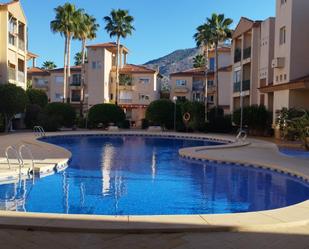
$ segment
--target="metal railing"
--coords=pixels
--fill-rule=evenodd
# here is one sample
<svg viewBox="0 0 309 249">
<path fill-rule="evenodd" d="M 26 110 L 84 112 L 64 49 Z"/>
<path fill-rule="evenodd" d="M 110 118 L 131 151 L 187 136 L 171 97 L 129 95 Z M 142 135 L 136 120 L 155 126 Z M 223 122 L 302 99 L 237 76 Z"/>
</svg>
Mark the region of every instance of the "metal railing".
<svg viewBox="0 0 309 249">
<path fill-rule="evenodd" d="M 31 149 L 27 146 L 23 144 L 21 145 L 20 146 L 18 151 L 19 157 L 20 159 L 23 167 L 25 166 L 24 164 L 24 160 L 22 155 L 23 149 L 26 149 L 28 154 L 30 157 L 32 165 L 31 164 L 32 172 L 32 178 L 34 183 L 35 173 L 34 160 L 33 155 Z"/>
<path fill-rule="evenodd" d="M 251 57 L 251 47 L 249 47 L 243 50 L 243 59 L 246 59 Z"/>
<path fill-rule="evenodd" d="M 236 138 L 236 142 L 245 142 L 247 138 L 247 132 L 243 130 L 240 130 Z"/>
<path fill-rule="evenodd" d="M 40 137 L 45 137 L 46 135 L 45 131 L 44 131 L 43 127 L 39 126 L 34 126 L 33 131 L 35 135 L 35 136 Z"/>
<path fill-rule="evenodd" d="M 242 91 L 249 91 L 250 89 L 250 82 L 252 81 L 248 80 L 246 80 L 242 82 Z M 241 90 L 241 82 L 235 82 L 233 86 L 233 89 L 234 93 L 240 92 Z"/>
<path fill-rule="evenodd" d="M 242 54 L 241 49 L 236 49 L 234 55 L 234 63 L 240 62 L 241 60 Z"/>
<path fill-rule="evenodd" d="M 13 68 L 9 67 L 8 69 L 9 77 L 10 80 L 16 80 L 16 70 Z"/>
<path fill-rule="evenodd" d="M 23 164 L 22 163 L 19 156 L 18 152 L 16 148 L 12 146 L 8 146 L 5 151 L 5 154 L 9 168 L 10 170 L 11 168 L 11 166 L 9 154 L 10 151 L 13 151 L 15 155 L 19 165 L 20 172 L 21 174 L 21 168 Z"/>
</svg>

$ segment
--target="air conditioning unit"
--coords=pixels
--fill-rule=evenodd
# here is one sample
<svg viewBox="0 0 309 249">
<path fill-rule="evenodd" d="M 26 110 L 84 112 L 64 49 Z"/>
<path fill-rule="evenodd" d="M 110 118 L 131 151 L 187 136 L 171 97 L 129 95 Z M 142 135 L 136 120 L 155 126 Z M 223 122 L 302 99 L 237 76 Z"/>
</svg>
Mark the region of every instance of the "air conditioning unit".
<svg viewBox="0 0 309 249">
<path fill-rule="evenodd" d="M 281 57 L 276 57 L 278 58 L 273 59 L 272 64 L 272 68 L 283 68 L 285 65 L 285 58 Z"/>
</svg>

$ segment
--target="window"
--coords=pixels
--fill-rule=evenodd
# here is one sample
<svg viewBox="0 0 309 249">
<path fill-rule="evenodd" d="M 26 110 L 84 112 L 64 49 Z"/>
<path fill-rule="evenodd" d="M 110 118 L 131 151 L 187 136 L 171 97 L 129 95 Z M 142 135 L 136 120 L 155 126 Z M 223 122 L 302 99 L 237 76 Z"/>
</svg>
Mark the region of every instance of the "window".
<svg viewBox="0 0 309 249">
<path fill-rule="evenodd" d="M 284 79 L 286 82 L 287 78 L 287 74 L 284 74 Z"/>
<path fill-rule="evenodd" d="M 139 100 L 144 100 L 148 101 L 150 99 L 149 95 L 139 94 Z"/>
<path fill-rule="evenodd" d="M 48 80 L 47 80 L 40 78 L 42 79 L 35 79 L 35 84 L 37 87 L 44 86 L 48 85 Z"/>
<path fill-rule="evenodd" d="M 110 97 L 110 99 L 113 100 L 113 94 L 111 92 Z"/>
<path fill-rule="evenodd" d="M 63 100 L 63 96 L 59 93 L 57 93 L 55 94 L 55 98 L 58 102 L 59 101 Z"/>
<path fill-rule="evenodd" d="M 283 75 L 280 75 L 280 83 L 283 79 Z"/>
<path fill-rule="evenodd" d="M 209 70 L 214 71 L 215 69 L 215 58 L 210 58 L 209 61 Z"/>
<path fill-rule="evenodd" d="M 144 84 L 149 84 L 150 82 L 150 78 L 139 78 L 139 83 Z"/>
<path fill-rule="evenodd" d="M 81 74 L 73 74 L 72 77 L 72 83 L 71 81 L 72 85 L 80 86 L 81 84 Z"/>
<path fill-rule="evenodd" d="M 280 30 L 280 45 L 282 45 L 286 43 L 286 27 L 282 27 Z"/>
<path fill-rule="evenodd" d="M 235 71 L 234 74 L 234 83 L 237 83 L 241 81 L 241 71 Z"/>
<path fill-rule="evenodd" d="M 214 81 L 212 80 L 208 80 L 207 83 L 208 87 L 210 87 L 214 86 Z"/>
<path fill-rule="evenodd" d="M 9 25 L 8 23 L 9 27 L 8 26 L 9 33 L 8 31 L 9 35 L 9 42 L 10 44 L 15 46 L 16 45 L 16 41 L 17 25 L 17 21 L 10 13 L 9 18 Z"/>
<path fill-rule="evenodd" d="M 58 84 L 63 84 L 64 82 L 64 77 L 62 76 L 56 76 L 55 78 L 55 82 Z"/>
<path fill-rule="evenodd" d="M 176 86 L 181 87 L 182 86 L 186 86 L 187 82 L 186 80 L 176 80 Z"/>
<path fill-rule="evenodd" d="M 281 0 L 281 5 L 282 5 L 286 4 L 287 0 Z"/>
<path fill-rule="evenodd" d="M 279 77 L 277 75 L 276 77 L 276 82 L 280 81 L 279 80 Z"/>
<path fill-rule="evenodd" d="M 122 100 L 128 100 L 126 101 L 130 100 L 131 102 L 132 98 L 132 92 L 130 91 L 120 91 L 120 94 L 119 99 Z"/>
<path fill-rule="evenodd" d="M 92 61 L 92 69 L 101 69 L 102 67 L 102 63 L 99 61 Z"/>
<path fill-rule="evenodd" d="M 214 96 L 212 95 L 211 94 L 208 98 L 208 103 L 213 103 L 214 101 Z"/>
</svg>

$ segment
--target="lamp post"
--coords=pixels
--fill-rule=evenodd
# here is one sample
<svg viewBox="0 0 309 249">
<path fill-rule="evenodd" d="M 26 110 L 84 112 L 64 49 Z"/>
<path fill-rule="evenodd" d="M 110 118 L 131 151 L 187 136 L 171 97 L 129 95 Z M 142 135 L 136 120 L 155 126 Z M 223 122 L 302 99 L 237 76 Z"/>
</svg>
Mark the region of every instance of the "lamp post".
<svg viewBox="0 0 309 249">
<path fill-rule="evenodd" d="M 89 94 L 85 94 L 84 96 L 86 100 L 87 98 L 87 110 L 86 117 L 85 128 L 88 129 L 88 119 L 89 107 L 88 102 Z"/>
<path fill-rule="evenodd" d="M 177 97 L 175 96 L 174 95 L 173 100 L 175 105 L 174 112 L 174 130 L 176 133 L 176 116 L 177 102 Z"/>
<path fill-rule="evenodd" d="M 240 112 L 241 110 L 240 121 L 240 131 L 238 132 L 243 132 L 243 98 L 244 94 L 243 89 L 243 82 L 241 79 L 240 86 L 240 110 L 241 108 Z"/>
</svg>

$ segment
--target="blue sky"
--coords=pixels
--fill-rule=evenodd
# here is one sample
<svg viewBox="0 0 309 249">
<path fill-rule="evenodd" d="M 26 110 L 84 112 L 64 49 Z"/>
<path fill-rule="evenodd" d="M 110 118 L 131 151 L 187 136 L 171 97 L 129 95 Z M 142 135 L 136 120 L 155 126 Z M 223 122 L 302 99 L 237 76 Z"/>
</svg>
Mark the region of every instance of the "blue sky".
<svg viewBox="0 0 309 249">
<path fill-rule="evenodd" d="M 128 9 L 135 18 L 134 25 L 136 29 L 133 35 L 123 42 L 130 50 L 129 63 L 142 64 L 149 60 L 163 56 L 177 49 L 194 47 L 195 43 L 192 37 L 197 26 L 204 22 L 204 20 L 214 12 L 223 13 L 234 20 L 233 26 L 236 26 L 241 16 L 259 20 L 275 15 L 275 0 L 185 0 L 71 0 L 78 8 L 84 8 L 88 13 L 96 17 L 101 26 L 96 40 L 90 43 L 94 43 L 110 41 L 108 34 L 104 31 L 104 23 L 102 18 L 110 13 L 111 9 L 116 8 L 121 8 Z M 29 33 L 29 51 L 40 55 L 38 65 L 47 60 L 55 61 L 58 67 L 63 66 L 63 52 L 64 42 L 61 36 L 50 31 L 49 24 L 54 17 L 54 8 L 66 2 L 61 0 L 44 1 L 40 0 L 20 0 L 23 6 L 28 19 Z M 72 55 L 80 50 L 80 42 L 73 40 L 72 47 Z"/>
</svg>

